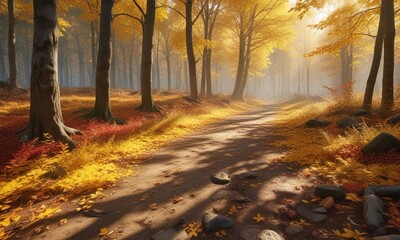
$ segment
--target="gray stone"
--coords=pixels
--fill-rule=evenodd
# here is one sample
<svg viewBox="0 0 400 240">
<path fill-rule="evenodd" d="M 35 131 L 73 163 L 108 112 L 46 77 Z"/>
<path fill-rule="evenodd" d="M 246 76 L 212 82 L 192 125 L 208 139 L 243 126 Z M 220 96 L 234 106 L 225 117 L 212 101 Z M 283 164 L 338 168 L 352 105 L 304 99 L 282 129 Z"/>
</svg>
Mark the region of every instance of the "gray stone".
<svg viewBox="0 0 400 240">
<path fill-rule="evenodd" d="M 243 240 L 285 240 L 284 238 L 274 231 L 266 229 L 256 228 L 258 227 L 252 227 L 241 232 L 240 234 Z"/>
<path fill-rule="evenodd" d="M 219 172 L 210 177 L 211 182 L 215 184 L 222 185 L 228 184 L 231 180 L 230 175 L 228 173 L 224 172 Z"/>
<path fill-rule="evenodd" d="M 97 209 L 93 208 L 88 210 L 83 211 L 83 215 L 87 217 L 101 217 L 106 214 L 106 212 L 100 209 Z"/>
<path fill-rule="evenodd" d="M 396 124 L 400 123 L 400 114 L 393 116 L 386 120 L 387 122 L 388 123 L 392 125 L 396 125 Z"/>
<path fill-rule="evenodd" d="M 363 211 L 364 213 L 364 220 L 366 224 L 369 231 L 374 232 L 379 229 L 383 227 L 385 223 L 383 216 L 384 211 L 382 202 L 379 197 L 378 197 L 374 195 L 364 195 L 363 205 L 364 205 Z"/>
<path fill-rule="evenodd" d="M 359 121 L 352 117 L 347 117 L 340 120 L 336 123 L 338 125 L 336 126 L 343 129 L 350 128 L 358 128 L 362 127 L 361 123 Z"/>
<path fill-rule="evenodd" d="M 400 235 L 388 235 L 384 236 L 374 237 L 373 240 L 400 240 Z"/>
<path fill-rule="evenodd" d="M 334 198 L 335 201 L 342 201 L 346 198 L 346 194 L 342 186 L 338 186 L 323 184 L 325 185 L 319 185 L 315 187 L 314 194 L 323 198 L 330 197 Z"/>
<path fill-rule="evenodd" d="M 384 153 L 394 149 L 395 150 L 400 150 L 400 140 L 396 137 L 386 132 L 382 132 L 374 138 L 360 150 L 364 154 L 375 154 Z"/>
<path fill-rule="evenodd" d="M 367 110 L 363 109 L 356 109 L 352 111 L 349 115 L 352 116 L 364 116 L 369 114 L 369 112 Z"/>
<path fill-rule="evenodd" d="M 203 215 L 202 222 L 203 227 L 206 232 L 211 233 L 230 228 L 234 226 L 235 222 L 234 220 L 228 217 L 221 215 L 211 213 L 207 213 Z"/>
<path fill-rule="evenodd" d="M 166 230 L 159 231 L 150 237 L 151 240 L 187 240 L 188 237 L 186 232 L 183 230 L 178 230 L 174 228 Z"/>
<path fill-rule="evenodd" d="M 330 125 L 331 124 L 333 123 L 325 120 L 316 119 L 312 119 L 308 121 L 305 124 L 306 127 L 309 128 L 322 128 Z"/>
<path fill-rule="evenodd" d="M 235 203 L 244 203 L 251 202 L 251 199 L 245 196 L 238 194 L 234 195 L 229 196 L 229 198 L 230 202 Z"/>
<path fill-rule="evenodd" d="M 213 194 L 211 198 L 213 201 L 220 200 L 225 198 L 229 198 L 231 196 L 238 195 L 240 194 L 236 191 L 227 190 L 223 189 L 221 189 L 219 190 Z"/>
<path fill-rule="evenodd" d="M 367 193 L 373 194 L 380 197 L 386 197 L 393 198 L 397 199 L 400 198 L 400 185 L 394 185 L 390 186 L 375 186 L 367 188 L 364 192 L 364 195 L 368 195 Z"/>
<path fill-rule="evenodd" d="M 327 214 L 328 212 L 328 210 L 322 207 L 317 207 L 319 208 L 313 209 L 313 212 L 321 214 Z"/>
<path fill-rule="evenodd" d="M 288 235 L 296 235 L 302 232 L 303 232 L 304 228 L 302 226 L 298 225 L 291 225 L 289 226 L 285 229 L 285 233 Z"/>
<path fill-rule="evenodd" d="M 244 173 L 243 173 L 239 175 L 240 179 L 253 180 L 258 178 L 258 174 L 257 174 L 253 172 L 246 172 Z"/>
<path fill-rule="evenodd" d="M 315 209 L 319 208 L 319 206 L 315 204 L 311 203 L 307 204 L 301 204 L 297 207 L 296 211 L 297 209 L 298 214 L 307 220 L 312 222 L 314 223 L 318 223 L 323 221 L 327 219 L 327 215 L 313 212 Z"/>
</svg>

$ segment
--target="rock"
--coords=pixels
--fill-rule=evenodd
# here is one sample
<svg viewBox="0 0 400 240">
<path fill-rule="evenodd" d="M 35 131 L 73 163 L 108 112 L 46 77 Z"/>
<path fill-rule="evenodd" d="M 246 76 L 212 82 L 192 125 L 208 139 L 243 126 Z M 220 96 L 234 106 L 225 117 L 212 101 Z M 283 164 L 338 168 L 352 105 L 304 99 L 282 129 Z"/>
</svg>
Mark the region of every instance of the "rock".
<svg viewBox="0 0 400 240">
<path fill-rule="evenodd" d="M 333 207 L 333 206 L 335 202 L 333 198 L 334 197 L 329 196 L 323 199 L 319 202 L 319 206 L 325 208 L 327 210 L 328 210 Z"/>
<path fill-rule="evenodd" d="M 398 151 L 400 150 L 400 140 L 396 137 L 386 132 L 383 132 L 379 134 L 361 149 L 362 154 L 377 154 L 387 152 L 394 149 Z"/>
<path fill-rule="evenodd" d="M 369 114 L 369 112 L 367 110 L 363 109 L 356 109 L 352 111 L 349 115 L 352 116 L 364 116 Z"/>
<path fill-rule="evenodd" d="M 340 120 L 336 123 L 338 125 L 336 126 L 343 129 L 350 128 L 358 128 L 362 127 L 361 123 L 359 121 L 352 117 L 347 117 Z"/>
<path fill-rule="evenodd" d="M 386 120 L 386 122 L 392 125 L 396 125 L 396 124 L 400 123 L 400 114 L 393 116 Z"/>
<path fill-rule="evenodd" d="M 223 189 L 221 189 L 219 190 L 213 194 L 211 198 L 213 201 L 220 200 L 225 198 L 229 198 L 231 196 L 238 195 L 240 194 L 236 191 L 227 190 Z"/>
<path fill-rule="evenodd" d="M 92 208 L 93 209 L 85 210 L 83 213 L 84 216 L 89 217 L 101 217 L 106 214 L 106 212 L 100 209 L 96 209 Z"/>
<path fill-rule="evenodd" d="M 274 231 L 266 229 L 256 228 L 258 227 L 252 227 L 241 232 L 240 234 L 243 240 L 285 240 L 284 238 Z"/>
<path fill-rule="evenodd" d="M 233 195 L 229 196 L 229 198 L 230 202 L 235 203 L 244 203 L 251 202 L 251 199 L 245 196 L 238 194 Z"/>
<path fill-rule="evenodd" d="M 289 209 L 286 214 L 289 219 L 293 220 L 297 218 L 298 216 L 297 212 L 291 209 Z"/>
<path fill-rule="evenodd" d="M 393 185 L 391 186 L 383 186 L 371 187 L 374 189 L 374 193 L 376 196 L 383 197 L 388 197 L 397 199 L 400 198 L 400 185 Z"/>
<path fill-rule="evenodd" d="M 330 125 L 331 124 L 333 123 L 325 120 L 313 119 L 312 119 L 308 121 L 305 124 L 305 126 L 308 128 L 322 128 Z"/>
<path fill-rule="evenodd" d="M 215 184 L 222 185 L 228 184 L 231 180 L 230 175 L 228 173 L 224 172 L 219 172 L 210 177 L 211 182 Z"/>
<path fill-rule="evenodd" d="M 314 194 L 323 198 L 329 197 L 329 196 L 333 198 L 336 201 L 342 201 L 346 198 L 346 194 L 342 186 L 326 185 L 319 185 L 315 187 Z"/>
<path fill-rule="evenodd" d="M 253 180 L 258 178 L 258 175 L 256 173 L 252 172 L 246 172 L 244 173 L 243 173 L 239 175 L 240 179 Z"/>
<path fill-rule="evenodd" d="M 384 236 L 374 237 L 371 239 L 376 240 L 400 240 L 400 235 L 388 235 Z"/>
<path fill-rule="evenodd" d="M 228 217 L 221 215 L 211 213 L 207 213 L 203 215 L 202 222 L 203 227 L 205 231 L 209 233 L 213 233 L 221 230 L 230 228 L 234 226 L 235 222 L 234 220 Z"/>
<path fill-rule="evenodd" d="M 364 205 L 363 211 L 364 213 L 364 220 L 366 224 L 369 231 L 374 232 L 379 229 L 383 227 L 385 223 L 383 216 L 384 208 L 383 210 L 383 205 L 379 197 L 378 197 L 374 195 L 364 195 L 363 205 Z"/>
<path fill-rule="evenodd" d="M 327 209 L 323 208 L 324 207 L 320 207 L 315 209 L 314 208 L 313 212 L 321 214 L 327 214 L 328 213 Z"/>
<path fill-rule="evenodd" d="M 67 174 L 66 170 L 58 163 L 54 163 L 49 166 L 50 170 L 42 175 L 41 176 L 42 178 L 46 178 L 50 179 L 55 180 L 62 177 L 66 176 Z"/>
<path fill-rule="evenodd" d="M 285 230 L 285 233 L 288 235 L 296 235 L 302 232 L 303 232 L 304 228 L 302 226 L 298 225 L 290 225 L 292 226 L 288 226 Z"/>
<path fill-rule="evenodd" d="M 183 230 L 178 230 L 174 228 L 166 230 L 159 231 L 150 237 L 151 240 L 187 240 L 188 238 L 187 233 Z"/>
<path fill-rule="evenodd" d="M 312 222 L 314 223 L 318 223 L 324 221 L 326 218 L 327 220 L 327 215 L 323 214 L 315 213 L 314 210 L 318 208 L 319 208 L 319 206 L 315 204 L 311 203 L 307 204 L 302 204 L 298 206 L 296 210 L 297 210 L 298 214 L 307 220 Z"/>
</svg>

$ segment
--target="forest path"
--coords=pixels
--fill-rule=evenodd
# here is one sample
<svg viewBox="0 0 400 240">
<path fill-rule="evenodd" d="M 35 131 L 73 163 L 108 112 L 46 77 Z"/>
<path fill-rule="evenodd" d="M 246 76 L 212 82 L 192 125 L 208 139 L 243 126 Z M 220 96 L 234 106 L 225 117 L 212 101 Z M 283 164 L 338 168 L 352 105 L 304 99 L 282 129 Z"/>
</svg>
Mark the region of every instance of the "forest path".
<svg viewBox="0 0 400 240">
<path fill-rule="evenodd" d="M 292 168 L 290 164 L 271 163 L 270 160 L 284 154 L 285 149 L 278 149 L 270 144 L 280 138 L 279 130 L 267 123 L 275 118 L 280 105 L 266 105 L 232 117 L 212 125 L 197 133 L 174 142 L 162 149 L 154 152 L 150 158 L 140 162 L 138 175 L 121 179 L 116 186 L 104 192 L 105 197 L 97 201 L 92 208 L 104 210 L 106 214 L 97 218 L 90 218 L 74 211 L 78 204 L 64 203 L 62 213 L 33 224 L 21 231 L 19 239 L 68 239 L 72 240 L 97 239 L 101 228 L 106 227 L 111 234 L 101 239 L 147 239 L 157 231 L 174 226 L 182 217 L 189 223 L 196 221 L 200 223 L 203 213 L 217 211 L 225 216 L 233 204 L 226 200 L 213 201 L 212 196 L 221 189 L 238 191 L 241 195 L 251 198 L 251 202 L 243 204 L 236 204 L 238 212 L 231 216 L 236 222 L 235 226 L 227 231 L 228 236 L 224 239 L 240 239 L 239 234 L 243 227 L 256 224 L 264 228 L 273 229 L 282 234 L 282 229 L 276 226 L 275 211 L 283 205 L 283 198 L 298 199 L 302 193 L 297 187 L 306 184 L 308 180 L 295 175 L 299 167 Z M 223 186 L 210 183 L 210 175 L 221 170 L 232 175 L 232 183 Z M 254 180 L 240 180 L 239 174 L 250 171 L 259 176 Z M 50 229 L 41 234 L 34 234 L 34 228 L 48 224 Z M 265 221 L 257 223 L 252 219 L 258 213 L 267 217 Z M 67 223 L 61 226 L 58 225 L 59 220 L 64 218 L 68 219 Z M 181 201 L 174 204 L 172 200 L 175 196 L 182 197 Z M 205 239 L 218 239 L 214 234 L 208 234 Z M 157 209 L 153 210 L 148 206 L 152 205 Z"/>
</svg>

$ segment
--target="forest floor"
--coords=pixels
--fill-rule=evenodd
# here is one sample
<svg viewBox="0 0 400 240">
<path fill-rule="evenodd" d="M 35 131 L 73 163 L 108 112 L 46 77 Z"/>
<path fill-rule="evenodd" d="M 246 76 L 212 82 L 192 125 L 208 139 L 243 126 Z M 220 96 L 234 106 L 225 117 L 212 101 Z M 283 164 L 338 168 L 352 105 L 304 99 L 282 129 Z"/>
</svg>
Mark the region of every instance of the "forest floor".
<svg viewBox="0 0 400 240">
<path fill-rule="evenodd" d="M 381 156 L 373 160 L 361 156 L 359 148 L 382 131 L 388 131 L 396 136 L 400 135 L 400 129 L 385 124 L 384 120 L 393 113 L 374 112 L 368 116 L 356 117 L 364 123 L 364 130 L 351 129 L 341 130 L 334 124 L 324 129 L 305 128 L 303 124 L 311 118 L 322 118 L 334 122 L 352 112 L 356 106 L 334 103 L 321 99 L 297 99 L 286 103 L 261 105 L 252 110 L 244 111 L 245 107 L 212 120 L 203 122 L 189 134 L 181 134 L 179 139 L 167 138 L 162 146 L 158 145 L 155 150 L 145 148 L 148 154 L 135 159 L 133 174 L 124 173 L 105 189 L 97 188 L 77 191 L 75 195 L 63 195 L 47 185 L 49 191 L 35 195 L 36 201 L 31 200 L 29 208 L 13 210 L 4 209 L 2 224 L 8 230 L 13 229 L 13 239 L 147 239 L 160 230 L 173 228 L 176 236 L 185 230 L 192 239 L 241 239 L 240 234 L 245 230 L 257 228 L 274 230 L 288 240 L 325 239 L 370 239 L 362 219 L 362 199 L 356 194 L 371 183 L 391 185 L 399 182 L 398 175 L 400 168 L 398 155 Z M 348 193 L 345 201 L 335 204 L 328 214 L 328 218 L 321 223 L 311 223 L 299 217 L 291 220 L 286 214 L 282 214 L 282 209 L 290 209 L 299 204 L 318 203 L 321 199 L 314 196 L 314 187 L 320 183 L 341 184 Z M 211 234 L 205 233 L 201 225 L 203 213 L 215 213 L 227 216 L 235 220 L 235 225 L 230 229 Z M 392 199 L 383 199 L 388 211 L 386 217 L 394 227 L 390 230 L 397 233 L 399 202 Z M 226 185 L 215 185 L 210 180 L 210 176 L 221 171 L 231 174 L 231 182 Z M 294 235 L 287 234 L 287 226 L 301 226 L 302 231 Z M 170 124 L 156 134 L 164 134 L 174 127 Z M 15 200 L 2 204 L 16 205 Z M 230 195 L 242 197 L 233 201 Z M 102 174 L 108 174 L 98 169 L 94 169 Z M 339 109 L 343 110 L 336 114 L 331 114 Z M 93 181 L 93 186 L 97 186 L 99 182 Z M 199 126 L 212 123 L 205 128 Z M 79 176 L 85 179 L 82 171 Z M 251 202 L 241 201 L 245 198 Z M 217 108 L 219 112 L 225 108 Z"/>
</svg>

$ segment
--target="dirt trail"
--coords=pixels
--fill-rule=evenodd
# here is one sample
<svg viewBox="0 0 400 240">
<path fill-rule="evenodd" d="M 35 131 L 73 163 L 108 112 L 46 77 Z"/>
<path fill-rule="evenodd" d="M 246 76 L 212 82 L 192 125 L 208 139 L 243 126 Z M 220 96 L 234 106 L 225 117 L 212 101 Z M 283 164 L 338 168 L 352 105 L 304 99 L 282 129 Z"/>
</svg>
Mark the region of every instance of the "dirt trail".
<svg viewBox="0 0 400 240">
<path fill-rule="evenodd" d="M 66 203 L 62 206 L 63 212 L 52 217 L 33 224 L 25 228 L 17 239 L 68 239 L 75 240 L 98 239 L 99 229 L 105 227 L 114 233 L 102 239 L 148 239 L 151 235 L 160 230 L 171 227 L 183 218 L 189 223 L 194 221 L 201 222 L 201 216 L 206 212 L 211 212 L 216 210 L 221 214 L 226 214 L 232 204 L 225 200 L 212 201 L 212 194 L 221 189 L 234 190 L 251 199 L 250 203 L 238 204 L 238 213 L 231 216 L 236 222 L 235 226 L 227 232 L 228 236 L 224 239 L 239 239 L 239 234 L 245 225 L 257 225 L 282 233 L 282 229 L 276 226 L 275 211 L 281 206 L 283 198 L 296 199 L 301 195 L 303 190 L 295 190 L 295 186 L 307 184 L 307 180 L 299 177 L 294 177 L 299 168 L 288 170 L 289 164 L 280 164 L 270 163 L 269 160 L 284 153 L 284 149 L 276 149 L 269 144 L 280 138 L 279 131 L 266 123 L 274 118 L 279 105 L 268 105 L 233 117 L 211 126 L 204 130 L 175 142 L 164 148 L 153 153 L 152 157 L 139 163 L 140 167 L 138 175 L 122 179 L 115 187 L 104 192 L 105 197 L 94 204 L 93 208 L 104 210 L 107 214 L 98 218 L 88 218 L 74 211 L 78 204 Z M 232 175 L 232 182 L 226 186 L 215 185 L 210 182 L 210 174 L 219 171 L 226 171 Z M 259 177 L 255 180 L 239 180 L 238 174 L 249 171 L 256 173 Z M 41 234 L 35 234 L 33 230 L 39 226 L 49 224 L 50 229 Z M 264 222 L 257 223 L 251 218 L 259 213 L 267 218 Z M 171 201 L 176 196 L 181 196 L 183 200 L 175 204 Z M 65 218 L 69 219 L 67 223 L 61 226 L 58 225 L 59 220 Z M 206 239 L 216 239 L 215 235 L 211 234 L 204 237 Z M 148 206 L 157 203 L 157 209 L 153 210 Z"/>
</svg>

